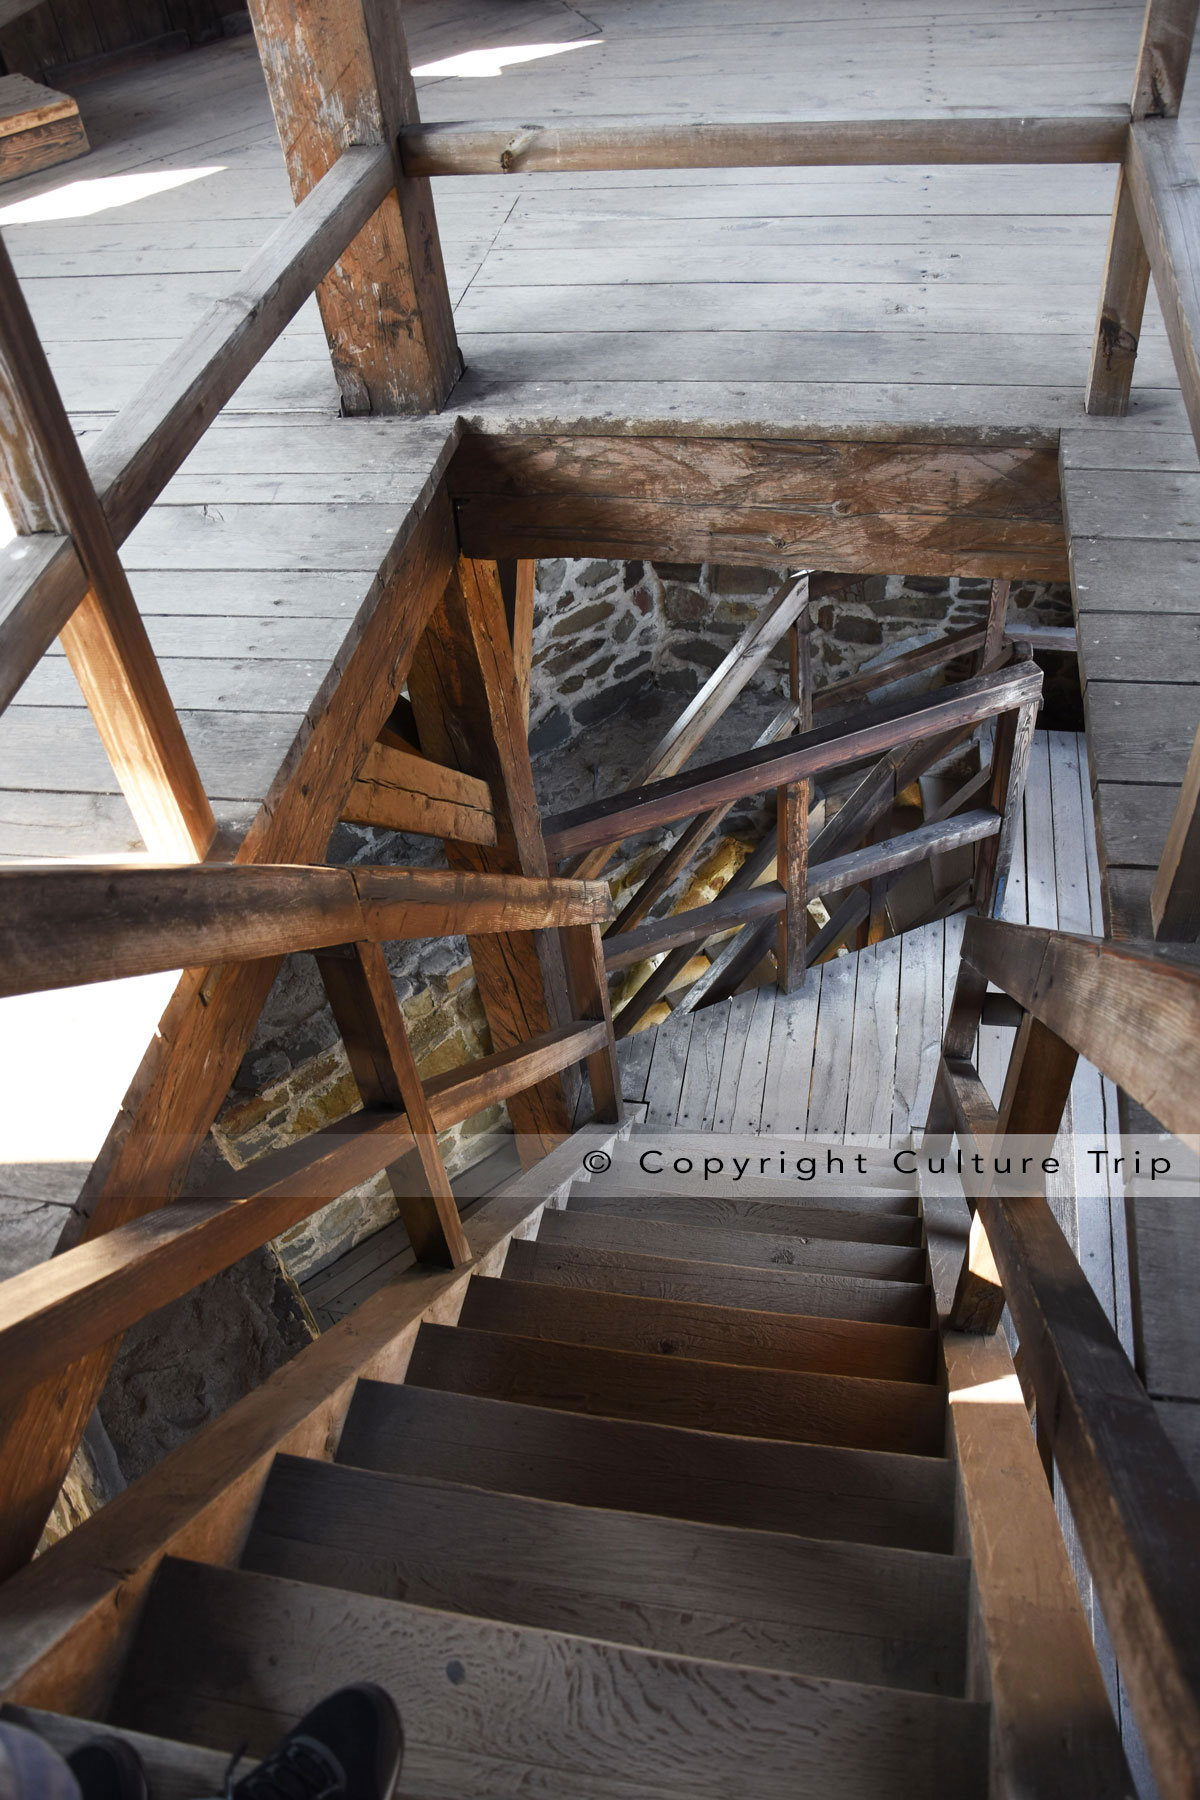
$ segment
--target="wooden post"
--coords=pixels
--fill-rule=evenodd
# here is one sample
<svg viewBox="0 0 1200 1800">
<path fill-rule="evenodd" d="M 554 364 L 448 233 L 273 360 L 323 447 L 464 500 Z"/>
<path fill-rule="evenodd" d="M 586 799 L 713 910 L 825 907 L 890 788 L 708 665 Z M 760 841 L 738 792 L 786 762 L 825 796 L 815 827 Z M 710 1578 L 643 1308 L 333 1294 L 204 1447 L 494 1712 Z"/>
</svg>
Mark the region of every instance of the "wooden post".
<svg viewBox="0 0 1200 1800">
<path fill-rule="evenodd" d="M 151 854 L 170 860 L 203 859 L 216 833 L 216 823 L 77 442 L 8 254 L 0 243 L 0 492 L 20 534 L 55 532 L 71 537 L 91 585 L 60 638 L 119 782 Z"/>
<path fill-rule="evenodd" d="M 598 925 L 565 927 L 560 933 L 573 1014 L 579 1020 L 601 1020 L 607 1026 L 608 1040 L 604 1048 L 588 1057 L 587 1065 L 596 1121 L 620 1123 L 623 1117 L 623 1104 L 604 962 L 603 943 Z"/>
<path fill-rule="evenodd" d="M 807 869 L 811 784 L 808 780 L 782 785 L 777 792 L 777 876 L 786 893 L 786 902 L 779 918 L 776 947 L 777 978 L 780 990 L 787 994 L 804 985 L 807 941 Z M 789 678 L 792 700 L 799 708 L 799 731 L 812 730 L 813 712 L 811 657 L 811 612 L 807 605 L 789 630 Z"/>
<path fill-rule="evenodd" d="M 437 411 L 462 370 L 428 178 L 404 175 L 398 145 L 399 130 L 419 120 L 404 34 L 400 0 L 249 0 L 270 98 L 295 199 L 300 202 L 346 148 L 358 144 L 387 144 L 392 152 L 397 185 L 316 291 L 346 414 Z"/>
<path fill-rule="evenodd" d="M 976 862 L 975 893 L 976 910 L 985 916 L 1000 917 L 1017 832 L 1021 823 L 1021 809 L 1039 701 L 1029 701 L 996 719 L 989 803 L 1003 816 L 999 833 L 981 843 Z M 1030 656 L 1027 644 L 1017 648 Z"/>
<path fill-rule="evenodd" d="M 1113 416 L 1127 413 L 1150 271 L 1125 167 L 1120 168 L 1085 399 L 1087 413 Z M 1183 93 L 1200 0 L 1148 0 L 1131 104 L 1131 119 L 1177 117 Z"/>
<path fill-rule="evenodd" d="M 511 648 L 496 565 L 463 558 L 414 656 L 408 687 L 424 754 L 487 781 L 494 804 L 497 838 L 494 848 L 447 840 L 446 853 L 451 868 L 545 876 L 548 871 Z M 504 1049 L 567 1021 L 567 992 L 560 948 L 552 933 L 514 933 L 468 938 L 469 949 L 496 1050 Z M 570 1130 L 569 1113 L 561 1082 L 556 1077 L 509 1101 L 510 1118 L 530 1162 Z"/>
<path fill-rule="evenodd" d="M 1194 942 L 1200 939 L 1200 733 L 1198 729 L 1151 895 L 1151 911 L 1156 939 L 1169 942 Z"/>
<path fill-rule="evenodd" d="M 1008 603 L 1011 587 L 1011 581 L 997 579 L 992 582 L 987 619 L 985 642 L 979 654 L 977 673 L 991 672 L 1003 662 Z"/>
<path fill-rule="evenodd" d="M 365 1108 L 405 1112 L 414 1135 L 417 1150 L 386 1170 L 417 1260 L 456 1267 L 470 1260 L 470 1252 L 400 1008 L 382 948 L 378 943 L 359 942 L 318 953 L 318 966 Z"/>
<path fill-rule="evenodd" d="M 512 627 L 513 655 L 521 713 L 527 728 L 529 719 L 532 657 L 532 642 L 536 580 L 536 561 L 532 559 L 518 559 L 516 563 L 516 575 Z"/>
</svg>

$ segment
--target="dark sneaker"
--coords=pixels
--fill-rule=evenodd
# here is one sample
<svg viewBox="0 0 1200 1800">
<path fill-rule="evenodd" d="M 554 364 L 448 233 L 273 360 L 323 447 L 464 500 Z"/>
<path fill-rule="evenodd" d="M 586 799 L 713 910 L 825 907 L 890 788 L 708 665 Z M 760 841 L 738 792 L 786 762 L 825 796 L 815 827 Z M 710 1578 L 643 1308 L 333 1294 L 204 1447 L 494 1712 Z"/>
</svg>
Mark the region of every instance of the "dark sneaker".
<svg viewBox="0 0 1200 1800">
<path fill-rule="evenodd" d="M 378 1686 L 366 1683 L 343 1687 L 310 1710 L 269 1755 L 230 1789 L 231 1800 L 391 1800 L 400 1776 L 404 1743 L 399 1714 L 390 1697 Z"/>
<path fill-rule="evenodd" d="M 148 1789 L 144 1769 L 137 1752 L 125 1741 L 114 1736 L 102 1736 L 81 1746 L 65 1758 L 78 1784 L 83 1800 L 148 1800 Z"/>
</svg>

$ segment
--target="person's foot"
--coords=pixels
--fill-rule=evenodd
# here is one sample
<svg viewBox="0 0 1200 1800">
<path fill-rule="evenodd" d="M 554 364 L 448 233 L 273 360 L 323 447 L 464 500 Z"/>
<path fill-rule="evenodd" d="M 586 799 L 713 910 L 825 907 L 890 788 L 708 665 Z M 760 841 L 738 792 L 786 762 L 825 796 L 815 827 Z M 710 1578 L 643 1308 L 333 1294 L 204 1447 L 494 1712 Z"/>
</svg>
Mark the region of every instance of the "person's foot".
<svg viewBox="0 0 1200 1800">
<path fill-rule="evenodd" d="M 266 1757 L 231 1788 L 231 1800 L 391 1800 L 398 1782 L 403 1758 L 403 1733 L 397 1709 L 389 1696 L 375 1684 L 363 1683 L 342 1688 L 312 1708 Z"/>
<path fill-rule="evenodd" d="M 83 1800 L 148 1800 L 148 1788 L 141 1759 L 131 1745 L 116 1736 L 102 1736 L 88 1742 L 69 1754 L 65 1759 L 78 1784 Z"/>
</svg>

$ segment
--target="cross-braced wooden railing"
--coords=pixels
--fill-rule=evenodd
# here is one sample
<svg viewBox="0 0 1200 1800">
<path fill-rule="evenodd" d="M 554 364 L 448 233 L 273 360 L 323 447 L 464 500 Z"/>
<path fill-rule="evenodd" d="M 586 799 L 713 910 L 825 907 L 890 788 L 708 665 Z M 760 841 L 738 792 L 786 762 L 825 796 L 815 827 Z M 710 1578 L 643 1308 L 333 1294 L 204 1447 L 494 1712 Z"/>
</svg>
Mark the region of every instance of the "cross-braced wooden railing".
<svg viewBox="0 0 1200 1800">
<path fill-rule="evenodd" d="M 971 1236 L 947 1326 L 963 1331 L 995 1331 L 1007 1302 L 1019 1338 L 1022 1376 L 1033 1389 L 1040 1445 L 1058 1468 L 1160 1792 L 1166 1797 L 1193 1795 L 1200 1789 L 1200 1575 L 1200 1497 L 1044 1196 L 1004 1193 L 985 1176 L 968 1196 L 973 1212 Z M 972 917 L 968 922 L 923 1149 L 952 1136 L 987 1169 L 1004 1160 L 1002 1139 L 1054 1139 L 1080 1055 L 1146 1108 L 1170 1132 L 1194 1136 L 1200 1128 L 1200 970 L 1153 951 Z M 999 1109 L 993 1105 L 971 1061 L 989 982 L 1018 1004 L 1020 1019 Z"/>
<path fill-rule="evenodd" d="M 209 865 L 122 869 L 13 867 L 0 872 L 0 993 L 23 993 L 195 964 L 225 964 L 303 950 L 314 951 L 364 1108 L 167 1207 L 132 1196 L 121 1222 L 96 1235 L 84 1223 L 75 1246 L 0 1285 L 0 1404 L 9 1405 L 65 1369 L 92 1363 L 87 1392 L 97 1391 L 127 1327 L 306 1218 L 348 1189 L 386 1170 L 418 1261 L 458 1267 L 471 1256 L 436 1134 L 581 1062 L 587 1066 L 596 1118 L 620 1123 L 622 1106 L 599 934 L 613 907 L 605 884 L 402 869 Z M 557 931 L 563 950 L 571 1015 L 568 1024 L 422 1083 L 380 944 L 400 939 L 540 930 Z M 0 1522 L 8 1568 L 17 1567 L 40 1530 L 44 1496 L 35 1480 Z"/>
</svg>

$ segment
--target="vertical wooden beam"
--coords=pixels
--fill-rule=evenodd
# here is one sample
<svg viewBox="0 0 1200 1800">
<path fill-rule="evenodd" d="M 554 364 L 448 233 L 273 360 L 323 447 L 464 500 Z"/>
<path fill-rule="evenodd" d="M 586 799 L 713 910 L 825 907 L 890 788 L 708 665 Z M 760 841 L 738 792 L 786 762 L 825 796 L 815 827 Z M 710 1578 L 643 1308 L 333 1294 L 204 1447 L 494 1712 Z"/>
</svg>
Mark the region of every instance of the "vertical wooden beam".
<svg viewBox="0 0 1200 1800">
<path fill-rule="evenodd" d="M 462 370 L 429 181 L 403 174 L 398 147 L 398 131 L 420 120 L 402 24 L 402 0 L 250 0 L 250 9 L 294 197 L 300 202 L 348 146 L 386 143 L 392 150 L 397 186 L 319 286 L 317 295 L 346 414 L 437 411 Z"/>
<path fill-rule="evenodd" d="M 787 896 L 777 927 L 776 956 L 778 986 L 786 994 L 802 986 L 805 981 L 807 937 L 807 874 L 811 781 L 801 781 L 782 786 L 777 793 L 777 876 Z M 813 710 L 810 609 L 808 605 L 789 629 L 789 679 L 792 699 L 799 709 L 799 731 L 812 730 Z"/>
<path fill-rule="evenodd" d="M 404 1111 L 416 1139 L 416 1152 L 388 1167 L 387 1174 L 417 1260 L 454 1267 L 469 1261 L 470 1252 L 404 1022 L 381 945 L 363 941 L 317 954 L 318 966 L 365 1108 Z"/>
<path fill-rule="evenodd" d="M 601 934 L 598 925 L 562 928 L 560 934 L 573 1015 L 582 1020 L 602 1020 L 608 1027 L 608 1041 L 604 1048 L 588 1058 L 587 1065 L 596 1121 L 620 1123 L 623 1117 L 623 1105 L 605 968 Z"/>
<path fill-rule="evenodd" d="M 999 667 L 1003 661 L 1008 604 L 1011 587 L 1011 581 L 997 579 L 992 581 L 987 618 L 985 642 L 979 654 L 977 673 L 985 673 Z"/>
<path fill-rule="evenodd" d="M 451 868 L 545 876 L 548 870 L 510 642 L 496 565 L 463 558 L 414 656 L 408 685 L 424 754 L 486 780 L 491 790 L 496 814 L 497 842 L 493 848 L 447 841 L 446 853 Z M 510 933 L 467 940 L 495 1048 L 506 1048 L 568 1020 L 567 995 L 560 948 L 551 933 Z M 555 1077 L 510 1100 L 508 1109 L 524 1155 L 531 1162 L 569 1131 L 569 1113 L 561 1082 Z"/>
<path fill-rule="evenodd" d="M 1117 417 L 1127 412 L 1150 271 L 1125 167 L 1119 171 L 1085 401 L 1087 413 Z M 1131 101 L 1131 119 L 1177 117 L 1184 89 L 1200 0 L 1148 0 Z"/>
<path fill-rule="evenodd" d="M 1198 729 L 1151 895 L 1151 912 L 1156 939 L 1169 942 L 1194 942 L 1200 939 L 1200 733 Z"/>
<path fill-rule="evenodd" d="M 216 832 L 215 820 L 77 442 L 8 254 L 0 243 L 0 492 L 20 534 L 53 531 L 72 537 L 91 586 L 60 638 L 119 782 L 151 854 L 172 861 L 204 857 Z"/>
<path fill-rule="evenodd" d="M 990 804 L 1003 815 L 999 833 L 981 843 L 976 863 L 975 892 L 976 910 L 985 916 L 1000 917 L 1006 885 L 1022 814 L 1022 802 L 1039 702 L 1030 702 L 996 719 L 992 759 L 992 777 L 989 795 Z M 1027 655 L 1029 646 L 1019 646 Z"/>
<path fill-rule="evenodd" d="M 537 562 L 532 559 L 517 559 L 512 628 L 514 663 L 521 714 L 527 729 L 529 720 L 532 658 L 532 643 Z"/>
</svg>

